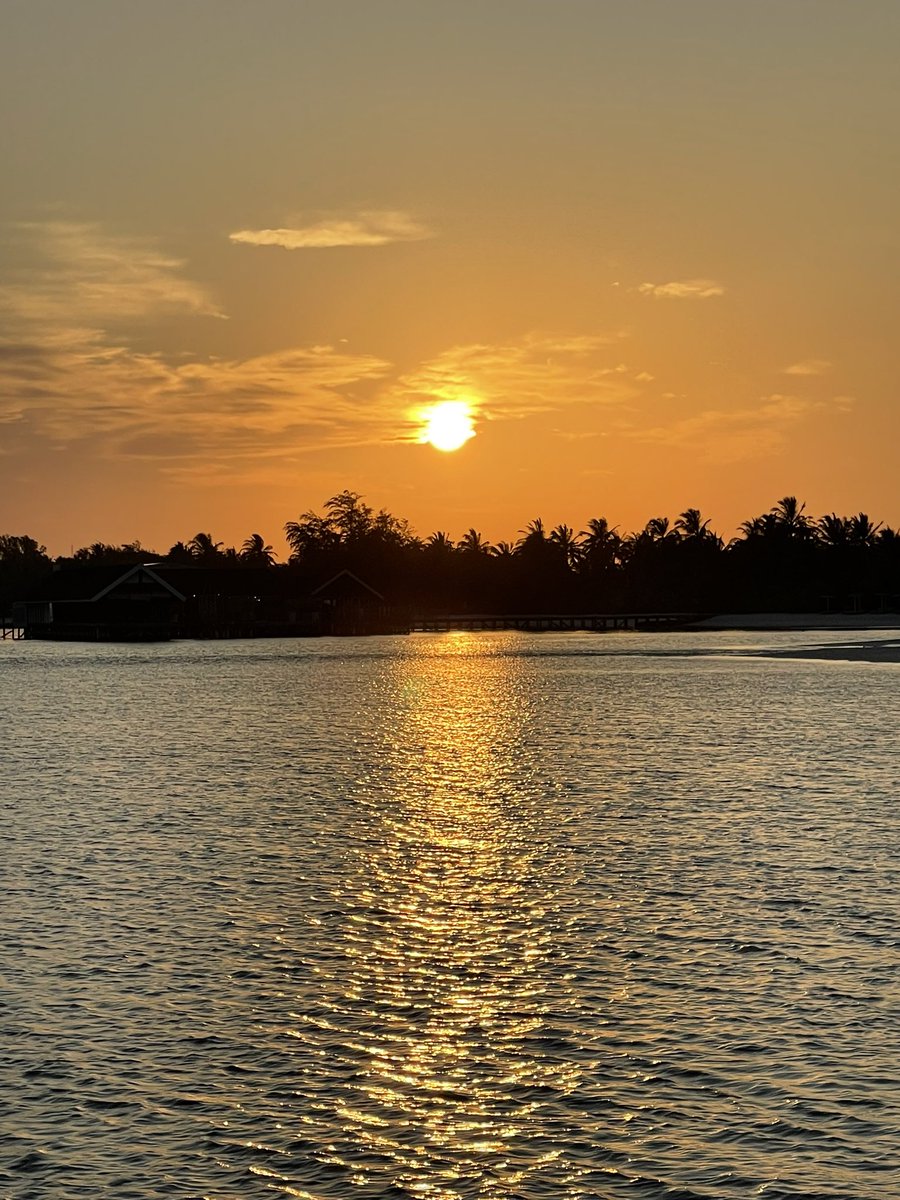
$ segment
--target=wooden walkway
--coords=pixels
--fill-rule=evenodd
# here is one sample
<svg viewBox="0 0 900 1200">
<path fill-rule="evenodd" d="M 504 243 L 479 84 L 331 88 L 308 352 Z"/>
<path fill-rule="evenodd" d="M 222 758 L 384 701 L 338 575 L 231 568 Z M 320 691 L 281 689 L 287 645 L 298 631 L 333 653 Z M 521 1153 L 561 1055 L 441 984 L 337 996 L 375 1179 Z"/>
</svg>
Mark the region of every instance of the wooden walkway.
<svg viewBox="0 0 900 1200">
<path fill-rule="evenodd" d="M 415 616 L 411 622 L 411 632 L 486 631 L 518 630 L 531 632 L 570 631 L 659 630 L 678 628 L 699 619 L 700 613 L 643 613 L 541 614 L 454 614 L 438 616 Z"/>
</svg>

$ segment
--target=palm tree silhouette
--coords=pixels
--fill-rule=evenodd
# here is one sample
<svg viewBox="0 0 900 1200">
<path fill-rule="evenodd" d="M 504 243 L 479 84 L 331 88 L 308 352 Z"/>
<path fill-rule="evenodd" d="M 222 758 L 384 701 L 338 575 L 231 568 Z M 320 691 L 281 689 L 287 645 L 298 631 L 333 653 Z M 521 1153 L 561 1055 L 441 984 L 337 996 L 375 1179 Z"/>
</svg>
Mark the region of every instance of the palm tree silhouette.
<svg viewBox="0 0 900 1200">
<path fill-rule="evenodd" d="M 873 524 L 867 515 L 861 512 L 847 521 L 848 530 L 848 539 L 852 545 L 867 547 L 874 545 L 881 523 Z"/>
<path fill-rule="evenodd" d="M 426 539 L 425 546 L 425 550 L 434 555 L 449 555 L 454 549 L 454 543 L 445 531 L 435 531 Z"/>
<path fill-rule="evenodd" d="M 648 521 L 643 530 L 641 536 L 645 541 L 654 542 L 660 542 L 669 538 L 671 534 L 669 521 L 668 517 L 654 517 Z"/>
<path fill-rule="evenodd" d="M 580 560 L 581 554 L 581 546 L 579 540 L 572 527 L 565 524 L 559 524 L 551 531 L 548 540 L 558 551 L 565 562 L 569 567 L 575 567 Z"/>
<path fill-rule="evenodd" d="M 680 514 L 674 525 L 674 530 L 684 538 L 699 540 L 711 535 L 708 529 L 710 519 L 702 520 L 700 510 L 696 508 L 689 508 Z"/>
<path fill-rule="evenodd" d="M 586 530 L 581 533 L 582 560 L 591 570 L 600 569 L 607 569 L 613 565 L 621 549 L 622 540 L 617 531 L 617 527 L 610 527 L 606 517 L 589 519 Z"/>
<path fill-rule="evenodd" d="M 490 547 L 489 543 L 485 541 L 480 533 L 471 527 L 463 536 L 458 545 L 457 551 L 469 555 L 476 555 L 485 556 L 490 554 Z"/>
<path fill-rule="evenodd" d="M 805 515 L 805 503 L 800 503 L 795 496 L 784 496 L 771 510 L 776 525 L 792 539 L 800 540 L 807 539 L 811 534 L 813 526 L 810 518 Z"/>
<path fill-rule="evenodd" d="M 521 536 L 515 545 L 519 552 L 526 552 L 541 548 L 546 544 L 547 538 L 545 527 L 542 519 L 538 517 L 528 523 L 525 529 L 520 531 Z"/>
<path fill-rule="evenodd" d="M 206 564 L 220 560 L 223 556 L 221 551 L 222 543 L 214 541 L 211 533 L 197 532 L 187 545 L 193 557 L 200 562 Z"/>
<path fill-rule="evenodd" d="M 745 541 L 770 541 L 777 537 L 779 530 L 779 523 L 774 510 L 743 521 L 739 527 Z"/>
<path fill-rule="evenodd" d="M 253 533 L 243 542 L 240 553 L 240 558 L 249 565 L 258 566 L 269 566 L 274 563 L 276 556 L 271 545 L 266 544 L 261 534 Z"/>
<path fill-rule="evenodd" d="M 834 512 L 821 517 L 816 524 L 816 530 L 819 540 L 825 545 L 831 547 L 843 546 L 847 544 L 849 531 L 847 519 L 839 516 Z"/>
</svg>

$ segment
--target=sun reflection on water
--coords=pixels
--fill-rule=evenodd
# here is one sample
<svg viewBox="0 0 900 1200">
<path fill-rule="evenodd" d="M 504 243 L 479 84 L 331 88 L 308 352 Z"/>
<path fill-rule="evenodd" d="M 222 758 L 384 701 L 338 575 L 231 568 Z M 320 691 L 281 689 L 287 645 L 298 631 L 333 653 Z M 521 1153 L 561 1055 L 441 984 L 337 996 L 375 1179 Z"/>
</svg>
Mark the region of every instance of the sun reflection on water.
<svg viewBox="0 0 900 1200">
<path fill-rule="evenodd" d="M 346 1166 L 360 1195 L 382 1195 L 385 1186 L 438 1200 L 475 1196 L 518 1196 L 526 1180 L 549 1171 L 559 1194 L 565 1194 L 565 1172 L 556 1167 L 558 1139 L 549 1137 L 543 1110 L 576 1087 L 579 1071 L 545 1027 L 548 1003 L 565 983 L 564 964 L 554 960 L 554 928 L 563 919 L 553 906 L 559 853 L 544 818 L 547 780 L 543 778 L 522 659 L 467 656 L 465 639 L 435 643 L 414 643 L 417 651 L 401 661 L 388 685 L 396 713 L 383 747 L 382 773 L 365 784 L 358 799 L 370 816 L 370 836 L 360 848 L 354 890 L 343 897 L 347 910 L 341 995 L 332 987 L 329 1052 L 341 1063 L 341 1102 L 333 1109 L 332 1163 Z"/>
</svg>

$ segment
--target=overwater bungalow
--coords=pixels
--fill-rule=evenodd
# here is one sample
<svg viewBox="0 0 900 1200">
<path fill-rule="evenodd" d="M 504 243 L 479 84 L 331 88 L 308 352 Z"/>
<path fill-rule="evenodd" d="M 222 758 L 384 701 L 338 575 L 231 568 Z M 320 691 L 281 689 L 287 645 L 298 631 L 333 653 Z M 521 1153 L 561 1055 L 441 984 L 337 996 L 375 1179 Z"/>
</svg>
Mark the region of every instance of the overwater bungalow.
<svg viewBox="0 0 900 1200">
<path fill-rule="evenodd" d="M 15 603 L 12 618 L 26 638 L 90 641 L 155 641 L 176 638 L 222 638 L 407 632 L 408 625 L 381 593 L 347 570 L 339 573 L 312 590 L 296 573 L 277 568 L 177 565 L 155 562 L 127 566 L 105 565 L 61 567 L 52 574 L 36 596 Z"/>
</svg>

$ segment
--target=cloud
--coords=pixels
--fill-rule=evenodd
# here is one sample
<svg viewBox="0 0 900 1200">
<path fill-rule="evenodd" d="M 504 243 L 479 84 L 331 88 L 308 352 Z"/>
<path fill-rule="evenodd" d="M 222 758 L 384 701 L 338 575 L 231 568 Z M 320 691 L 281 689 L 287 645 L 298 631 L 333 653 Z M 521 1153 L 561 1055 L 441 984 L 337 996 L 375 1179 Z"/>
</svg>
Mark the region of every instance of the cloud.
<svg viewBox="0 0 900 1200">
<path fill-rule="evenodd" d="M 0 420 L 15 420 L 47 441 L 68 445 L 97 438 L 114 454 L 169 458 L 178 445 L 181 457 L 193 454 L 201 458 L 294 454 L 307 447 L 388 440 L 397 432 L 397 420 L 372 398 L 372 385 L 386 375 L 390 365 L 371 356 L 345 354 L 329 346 L 294 349 L 243 359 L 208 358 L 172 363 L 160 355 L 137 352 L 129 347 L 94 336 L 78 344 L 0 345 Z"/>
<path fill-rule="evenodd" d="M 372 356 L 353 354 L 344 347 L 312 346 L 241 358 L 174 356 L 135 348 L 126 334 L 129 320 L 145 336 L 148 319 L 176 312 L 196 316 L 221 315 L 206 289 L 186 277 L 182 261 L 139 239 L 109 234 L 96 225 L 55 222 L 15 226 L 11 236 L 20 264 L 0 288 L 0 416 L 6 450 L 41 443 L 49 447 L 90 446 L 94 453 L 155 459 L 167 470 L 175 460 L 206 470 L 232 470 L 268 457 L 285 459 L 311 447 L 389 440 L 398 435 L 398 418 L 376 394 L 378 383 L 390 373 L 390 365 Z"/>
<path fill-rule="evenodd" d="M 148 240 L 105 232 L 96 224 L 58 221 L 19 224 L 12 228 L 13 250 L 24 250 L 30 264 L 9 272 L 0 290 L 0 308 L 7 319 L 45 324 L 69 328 L 76 313 L 78 322 L 90 326 L 176 312 L 219 317 L 224 315 L 205 288 L 184 275 L 185 261 L 163 253 Z"/>
<path fill-rule="evenodd" d="M 807 359 L 795 363 L 785 368 L 784 374 L 791 376 L 804 377 L 813 377 L 825 375 L 831 371 L 833 365 L 830 361 L 822 359 Z"/>
<path fill-rule="evenodd" d="M 485 419 L 515 419 L 577 405 L 615 410 L 645 390 L 637 373 L 620 361 L 622 334 L 537 332 L 504 342 L 458 345 L 403 373 L 383 358 L 353 352 L 348 344 L 291 347 L 256 356 L 178 355 L 145 348 L 149 317 L 176 311 L 199 317 L 220 312 L 205 288 L 186 277 L 184 263 L 142 240 L 107 234 L 99 226 L 57 222 L 17 227 L 21 265 L 0 290 L 0 423 L 7 452 L 40 445 L 48 450 L 77 448 L 86 455 L 153 462 L 160 472 L 196 482 L 294 477 L 305 455 L 326 448 L 418 441 L 420 410 L 439 399 L 466 397 Z M 141 333 L 141 347 L 130 342 L 126 316 Z"/>
<path fill-rule="evenodd" d="M 438 400 L 463 398 L 491 419 L 520 418 L 575 404 L 619 404 L 636 395 L 635 376 L 612 355 L 622 336 L 601 334 L 575 335 L 535 332 L 501 344 L 478 343 L 453 347 L 400 377 L 393 391 L 412 414 Z"/>
<path fill-rule="evenodd" d="M 34 342 L 0 341 L 0 422 L 19 439 L 66 447 L 89 444 L 96 453 L 156 462 L 163 473 L 200 482 L 290 476 L 306 453 L 323 449 L 419 440 L 419 411 L 436 400 L 464 395 L 489 419 L 514 419 L 575 404 L 621 405 L 638 389 L 616 361 L 603 365 L 611 350 L 610 338 L 533 335 L 505 345 L 458 346 L 400 377 L 389 361 L 331 346 L 292 348 L 256 357 L 167 360 L 162 354 L 140 352 L 99 332 Z"/>
<path fill-rule="evenodd" d="M 636 289 L 638 293 L 656 298 L 681 299 L 702 299 L 722 296 L 725 292 L 724 286 L 714 280 L 706 279 L 690 279 L 682 281 L 673 281 L 661 284 L 649 283 L 640 284 Z"/>
<path fill-rule="evenodd" d="M 434 236 L 430 230 L 409 215 L 399 211 L 366 211 L 350 217 L 326 217 L 309 224 L 273 229 L 241 230 L 230 234 L 229 239 L 235 243 L 259 246 L 276 246 L 289 250 L 343 247 L 365 247 L 380 246 L 392 243 L 427 239 Z"/>
<path fill-rule="evenodd" d="M 757 405 L 734 410 L 707 410 L 665 425 L 625 431 L 625 436 L 641 442 L 659 444 L 692 452 L 698 457 L 723 463 L 730 463 L 779 453 L 783 450 L 791 432 L 806 420 L 814 416 L 820 416 L 831 407 L 827 403 L 777 393 L 761 398 Z M 836 404 L 833 409 L 841 412 L 841 406 Z"/>
</svg>

